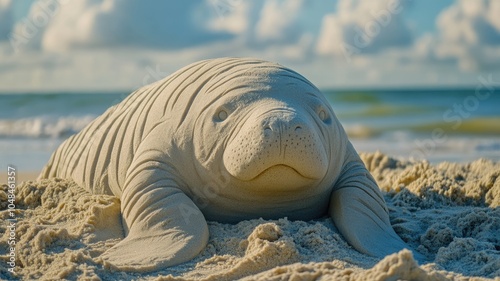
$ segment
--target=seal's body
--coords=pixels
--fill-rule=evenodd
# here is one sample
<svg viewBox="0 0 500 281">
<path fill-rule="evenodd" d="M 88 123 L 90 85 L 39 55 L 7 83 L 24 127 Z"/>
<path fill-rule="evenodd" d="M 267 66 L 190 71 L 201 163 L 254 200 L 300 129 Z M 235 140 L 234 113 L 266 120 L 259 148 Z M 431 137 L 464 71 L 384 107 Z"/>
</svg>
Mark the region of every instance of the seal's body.
<svg viewBox="0 0 500 281">
<path fill-rule="evenodd" d="M 120 198 L 126 238 L 103 254 L 104 261 L 121 270 L 152 270 L 181 263 L 195 257 L 205 246 L 208 239 L 208 229 L 205 219 L 223 222 L 234 222 L 254 218 L 276 219 L 282 217 L 305 220 L 316 218 L 329 214 L 344 237 L 357 250 L 375 256 L 382 256 L 400 250 L 406 246 L 392 229 L 382 195 L 352 146 L 329 104 L 316 87 L 298 73 L 277 64 L 253 59 L 225 58 L 199 62 L 188 66 L 162 80 L 138 90 L 119 104 L 111 108 L 81 131 L 64 142 L 56 151 L 42 173 L 41 178 L 56 177 L 71 178 L 94 193 L 112 194 Z"/>
</svg>

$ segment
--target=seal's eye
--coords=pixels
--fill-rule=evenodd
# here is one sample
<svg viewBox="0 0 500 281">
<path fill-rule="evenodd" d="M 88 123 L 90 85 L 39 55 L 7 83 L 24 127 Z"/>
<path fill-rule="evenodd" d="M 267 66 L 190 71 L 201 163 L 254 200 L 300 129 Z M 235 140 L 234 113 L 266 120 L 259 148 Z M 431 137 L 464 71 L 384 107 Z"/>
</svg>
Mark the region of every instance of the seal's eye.
<svg viewBox="0 0 500 281">
<path fill-rule="evenodd" d="M 223 121 L 227 119 L 228 115 L 227 111 L 223 109 L 219 110 L 217 114 L 217 118 L 219 121 Z"/>
<path fill-rule="evenodd" d="M 318 114 L 319 118 L 323 121 L 326 121 L 328 117 L 328 116 L 325 110 L 323 109 L 321 109 Z"/>
</svg>

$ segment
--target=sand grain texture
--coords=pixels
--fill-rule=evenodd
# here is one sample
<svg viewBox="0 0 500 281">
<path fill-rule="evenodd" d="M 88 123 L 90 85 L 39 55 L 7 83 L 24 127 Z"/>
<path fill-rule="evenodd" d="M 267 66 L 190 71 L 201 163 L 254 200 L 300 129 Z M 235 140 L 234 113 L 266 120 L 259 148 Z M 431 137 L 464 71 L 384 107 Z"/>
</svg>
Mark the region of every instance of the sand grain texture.
<svg viewBox="0 0 500 281">
<path fill-rule="evenodd" d="M 419 266 L 410 251 L 404 250 L 379 260 L 367 256 L 356 251 L 346 243 L 329 218 L 310 221 L 268 220 L 247 220 L 234 225 L 209 222 L 210 238 L 208 245 L 200 255 L 188 263 L 147 274 L 117 272 L 104 267 L 99 255 L 123 239 L 120 215 L 120 202 L 118 198 L 106 195 L 93 195 L 69 180 L 56 179 L 21 183 L 17 188 L 16 201 L 18 222 L 16 230 L 16 270 L 18 279 L 119 280 L 232 280 L 240 278 L 244 280 L 453 280 L 473 280 L 500 279 L 500 164 L 485 160 L 478 160 L 467 164 L 414 162 L 394 159 L 380 153 L 360 154 L 363 160 L 385 194 L 392 225 L 405 242 L 425 255 L 430 262 Z M 4 223 L 0 227 L 0 279 L 12 279 L 7 271 L 8 231 Z M 7 186 L 3 185 L 0 191 L 0 216 L 3 221 L 7 218 L 6 193 Z"/>
</svg>

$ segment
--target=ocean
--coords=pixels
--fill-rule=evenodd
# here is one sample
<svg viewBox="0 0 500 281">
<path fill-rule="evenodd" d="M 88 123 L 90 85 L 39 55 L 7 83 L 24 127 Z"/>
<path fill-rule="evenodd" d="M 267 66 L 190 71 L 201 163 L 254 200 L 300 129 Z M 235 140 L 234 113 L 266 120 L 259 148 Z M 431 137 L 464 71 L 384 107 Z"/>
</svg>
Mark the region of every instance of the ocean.
<svg viewBox="0 0 500 281">
<path fill-rule="evenodd" d="M 500 161 L 500 90 L 489 91 L 485 88 L 478 92 L 474 89 L 425 89 L 403 90 L 392 89 L 388 90 L 355 91 L 349 90 L 323 90 L 326 96 L 357 150 L 366 152 L 379 151 L 398 158 L 426 159 L 431 162 L 451 161 L 456 162 L 466 162 L 479 158 L 483 158 Z M 0 165 L 6 169 L 8 165 L 14 165 L 18 171 L 39 171 L 48 160 L 51 154 L 63 140 L 79 131 L 108 108 L 124 99 L 128 93 L 28 93 L 26 94 L 0 94 Z"/>
</svg>

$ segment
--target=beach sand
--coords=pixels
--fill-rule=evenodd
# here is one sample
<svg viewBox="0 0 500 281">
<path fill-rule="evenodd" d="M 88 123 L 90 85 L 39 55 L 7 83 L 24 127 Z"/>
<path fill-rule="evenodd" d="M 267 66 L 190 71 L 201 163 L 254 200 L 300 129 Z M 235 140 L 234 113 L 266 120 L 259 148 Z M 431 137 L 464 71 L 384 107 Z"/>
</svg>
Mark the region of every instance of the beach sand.
<svg viewBox="0 0 500 281">
<path fill-rule="evenodd" d="M 429 262 L 420 265 L 414 260 L 410 251 L 404 250 L 379 260 L 357 252 L 347 244 L 328 217 L 312 221 L 266 220 L 248 220 L 234 225 L 209 222 L 210 240 L 204 251 L 192 261 L 156 272 L 143 274 L 120 272 L 105 267 L 98 256 L 124 238 L 120 218 L 120 203 L 118 198 L 106 195 L 92 195 L 71 181 L 58 179 L 24 182 L 17 186 L 16 211 L 17 222 L 15 234 L 16 260 L 15 272 L 20 279 L 119 280 L 232 280 L 240 278 L 247 280 L 473 280 L 500 279 L 500 164 L 481 159 L 466 164 L 442 163 L 432 165 L 425 161 L 415 162 L 394 159 L 379 152 L 360 155 L 384 192 L 394 229 L 410 246 L 426 256 Z M 0 230 L 0 279 L 12 279 L 8 269 L 10 230 L 2 223 Z M 3 222 L 8 218 L 7 201 L 7 186 L 3 185 L 0 191 L 0 216 Z"/>
</svg>

